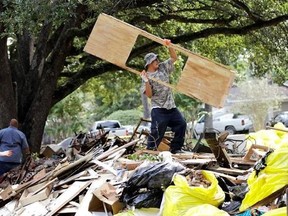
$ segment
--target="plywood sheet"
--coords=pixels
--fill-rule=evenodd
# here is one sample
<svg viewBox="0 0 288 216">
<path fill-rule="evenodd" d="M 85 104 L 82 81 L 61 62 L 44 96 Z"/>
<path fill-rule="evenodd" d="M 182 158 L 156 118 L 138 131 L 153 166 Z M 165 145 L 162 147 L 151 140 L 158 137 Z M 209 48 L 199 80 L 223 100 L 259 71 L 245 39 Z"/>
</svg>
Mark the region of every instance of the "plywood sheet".
<svg viewBox="0 0 288 216">
<path fill-rule="evenodd" d="M 130 53 L 135 43 L 138 36 L 138 31 L 131 31 L 131 27 L 123 22 L 115 22 L 115 20 L 109 16 L 101 14 L 98 18 L 87 43 L 84 49 L 87 52 L 96 56 L 100 58 L 108 61 L 119 66 L 125 66 Z"/>
<path fill-rule="evenodd" d="M 194 53 L 178 45 L 172 44 L 169 46 L 189 57 L 184 67 L 179 80 L 176 84 L 172 85 L 152 78 L 152 80 L 156 81 L 190 97 L 196 98 L 203 102 L 211 105 L 215 107 L 223 107 L 224 103 L 234 79 L 234 72 L 225 66 L 221 64 L 212 61 L 204 57 Z M 139 74 L 140 72 L 126 65 L 127 60 L 134 46 L 138 36 L 140 35 L 163 45 L 163 39 L 110 16 L 104 14 L 100 14 L 84 48 L 85 51 L 93 55 L 116 65 L 124 69 L 134 73 Z"/>
<path fill-rule="evenodd" d="M 224 68 L 220 65 L 210 61 L 204 58 L 203 58 L 196 55 L 189 57 L 184 67 L 177 85 L 176 89 L 181 92 L 189 89 L 187 92 L 188 96 L 200 99 L 202 102 L 213 105 L 217 107 L 217 103 L 220 107 L 224 104 L 230 88 L 234 78 L 234 74 L 230 71 Z"/>
</svg>

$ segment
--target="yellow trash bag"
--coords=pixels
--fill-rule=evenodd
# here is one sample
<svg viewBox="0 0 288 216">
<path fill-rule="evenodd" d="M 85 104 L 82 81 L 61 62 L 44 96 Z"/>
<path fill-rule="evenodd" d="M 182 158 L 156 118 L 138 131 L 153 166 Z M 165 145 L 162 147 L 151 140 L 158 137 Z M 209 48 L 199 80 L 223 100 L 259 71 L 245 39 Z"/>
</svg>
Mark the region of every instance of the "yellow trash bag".
<svg viewBox="0 0 288 216">
<path fill-rule="evenodd" d="M 275 130 L 260 130 L 258 131 L 253 133 L 249 133 L 246 143 L 246 149 L 248 150 L 251 146 L 253 144 L 262 145 L 271 148 L 275 149 L 279 147 L 278 146 L 277 144 L 281 141 L 281 139 L 277 134 Z"/>
<path fill-rule="evenodd" d="M 281 122 L 279 122 L 275 124 L 274 127 L 275 128 L 277 129 L 288 130 L 288 128 L 286 128 L 284 124 Z M 287 135 L 287 132 L 282 131 L 278 130 L 275 130 L 276 134 L 281 138 L 286 135 Z"/>
<path fill-rule="evenodd" d="M 267 212 L 262 215 L 263 216 L 286 216 L 288 215 L 287 212 L 287 207 L 280 207 L 282 208 L 275 209 Z"/>
<path fill-rule="evenodd" d="M 287 158 L 288 152 L 288 142 L 286 145 L 282 145 L 281 147 L 277 149 L 268 156 L 266 162 L 267 166 L 258 173 L 258 177 L 255 170 L 250 175 L 247 181 L 249 189 L 248 193 L 245 196 L 240 207 L 240 211 L 243 211 L 257 203 L 283 187 L 288 184 L 288 162 Z"/>
<path fill-rule="evenodd" d="M 282 131 L 270 129 L 268 130 L 260 130 L 256 132 L 252 133 L 249 133 L 246 143 L 246 149 L 248 150 L 251 146 L 252 144 L 263 145 L 270 148 L 276 149 L 280 147 L 283 143 L 283 139 L 288 139 L 288 133 Z M 283 123 L 279 122 L 273 126 L 275 127 L 273 128 L 288 130 L 288 128 L 285 127 Z"/>
<path fill-rule="evenodd" d="M 205 204 L 190 208 L 184 215 L 185 216 L 218 216 L 228 216 L 230 215 L 226 212 L 222 210 L 221 210 L 214 206 L 209 204 Z"/>
<path fill-rule="evenodd" d="M 164 198 L 163 209 L 163 216 L 169 216 L 173 215 L 174 216 L 183 215 L 191 208 L 199 205 L 206 204 L 210 204 L 214 206 L 218 206 L 224 201 L 225 195 L 223 191 L 218 184 L 218 182 L 214 174 L 208 171 L 202 171 L 203 176 L 212 184 L 208 188 L 198 187 L 189 186 L 189 185 L 185 177 L 177 174 L 173 177 L 173 181 L 175 185 L 169 187 L 165 190 L 163 200 Z"/>
</svg>

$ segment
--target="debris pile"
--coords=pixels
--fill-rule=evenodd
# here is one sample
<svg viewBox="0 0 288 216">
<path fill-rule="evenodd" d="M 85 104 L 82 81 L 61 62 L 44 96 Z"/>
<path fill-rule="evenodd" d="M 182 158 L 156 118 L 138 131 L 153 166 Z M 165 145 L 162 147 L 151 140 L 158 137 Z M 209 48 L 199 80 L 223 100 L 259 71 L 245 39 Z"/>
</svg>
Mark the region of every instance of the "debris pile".
<svg viewBox="0 0 288 216">
<path fill-rule="evenodd" d="M 63 143 L 44 146 L 40 155 L 33 155 L 27 158 L 22 166 L 15 168 L 2 176 L 0 182 L 1 189 L 0 194 L 0 215 L 33 215 L 38 216 L 67 215 L 116 215 L 120 216 L 141 215 L 236 215 L 240 216 L 253 215 L 287 215 L 288 158 L 288 129 L 276 127 L 246 135 L 240 143 L 246 146 L 245 154 L 228 154 L 226 150 L 228 141 L 233 140 L 226 134 L 205 134 L 204 138 L 207 144 L 197 143 L 197 148 L 178 154 L 172 154 L 167 151 L 159 149 L 155 151 L 145 150 L 147 135 L 133 133 L 132 137 L 125 139 L 120 138 L 108 139 L 108 132 L 98 133 L 95 138 L 90 134 L 80 133 Z M 205 145 L 211 149 L 210 153 L 199 152 L 199 145 Z M 169 139 L 162 142 L 169 147 Z"/>
</svg>

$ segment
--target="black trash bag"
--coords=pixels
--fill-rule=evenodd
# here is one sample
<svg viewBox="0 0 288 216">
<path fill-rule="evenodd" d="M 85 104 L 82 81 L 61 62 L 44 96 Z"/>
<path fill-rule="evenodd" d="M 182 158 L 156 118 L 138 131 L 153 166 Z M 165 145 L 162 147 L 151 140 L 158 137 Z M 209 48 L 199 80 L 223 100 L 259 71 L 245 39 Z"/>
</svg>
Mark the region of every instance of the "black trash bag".
<svg viewBox="0 0 288 216">
<path fill-rule="evenodd" d="M 178 163 L 177 163 L 156 162 L 158 163 L 153 163 L 141 168 L 137 169 L 130 178 L 127 183 L 125 187 L 126 190 L 129 190 L 134 191 L 140 188 L 156 189 L 165 188 L 169 186 L 172 180 L 173 175 L 176 173 L 183 171 L 185 167 Z"/>
<path fill-rule="evenodd" d="M 130 197 L 127 193 L 125 197 L 124 198 L 124 202 L 129 205 L 131 206 L 135 206 L 135 208 L 160 208 L 161 202 L 162 202 L 163 192 L 161 189 L 152 189 L 154 190 L 149 190 L 145 192 L 137 193 L 134 196 Z"/>
<path fill-rule="evenodd" d="M 236 201 L 242 201 L 244 198 L 246 194 L 249 190 L 248 188 L 248 184 L 246 183 L 241 183 L 243 184 L 233 186 L 231 187 L 228 186 L 229 191 L 233 194 L 232 197 L 233 200 Z"/>
<path fill-rule="evenodd" d="M 230 201 L 232 202 L 223 203 L 221 207 L 218 207 L 221 209 L 225 211 L 231 215 L 231 214 L 235 215 L 233 214 L 238 211 L 241 205 L 241 201 Z"/>
<path fill-rule="evenodd" d="M 151 207 L 160 206 L 163 194 L 163 189 L 167 188 L 171 183 L 173 175 L 182 171 L 185 170 L 185 167 L 178 163 L 156 162 L 158 163 L 153 163 L 146 165 L 148 166 L 138 168 L 133 174 L 127 182 L 125 183 L 123 191 L 120 197 L 120 201 L 121 201 L 129 205 L 135 205 L 137 209 L 141 207 L 138 206 L 147 207 Z M 147 192 L 139 192 L 144 189 Z"/>
<path fill-rule="evenodd" d="M 222 177 L 217 177 L 218 183 L 218 184 L 221 188 L 225 194 L 225 197 L 224 202 L 227 202 L 231 200 L 231 199 L 228 187 L 225 181 Z"/>
</svg>

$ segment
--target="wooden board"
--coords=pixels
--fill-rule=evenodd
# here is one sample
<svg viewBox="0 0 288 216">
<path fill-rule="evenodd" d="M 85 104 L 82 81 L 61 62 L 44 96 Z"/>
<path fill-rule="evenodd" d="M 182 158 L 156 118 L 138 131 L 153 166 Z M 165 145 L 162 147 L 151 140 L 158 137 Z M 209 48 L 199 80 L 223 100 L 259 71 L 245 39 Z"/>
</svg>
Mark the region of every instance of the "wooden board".
<svg viewBox="0 0 288 216">
<path fill-rule="evenodd" d="M 89 204 L 93 196 L 93 192 L 102 185 L 109 180 L 113 179 L 114 177 L 114 175 L 112 174 L 102 174 L 99 178 L 99 179 L 93 181 L 83 199 L 81 203 L 80 202 L 80 206 L 77 211 L 75 215 L 76 216 L 84 216 L 82 215 L 88 216 L 92 216 L 92 213 L 88 211 L 89 205 Z"/>
<path fill-rule="evenodd" d="M 224 103 L 234 79 L 234 72 L 225 66 L 221 64 L 212 61 L 202 56 L 196 54 L 175 44 L 169 46 L 189 57 L 184 67 L 179 80 L 177 84 L 173 85 L 165 83 L 159 80 L 151 79 L 182 93 L 190 97 L 196 98 L 203 102 L 211 105 L 215 107 L 223 107 Z M 139 35 L 145 37 L 158 43 L 163 44 L 163 39 L 110 16 L 104 14 L 100 14 L 97 20 L 85 46 L 84 51 L 134 73 L 139 74 L 140 72 L 125 65 Z"/>
<path fill-rule="evenodd" d="M 55 200 L 53 202 L 51 206 L 51 209 L 47 216 L 51 216 L 55 214 L 56 213 L 69 202 L 75 197 L 82 191 L 91 184 L 92 181 L 89 181 L 85 182 L 75 182 L 62 194 Z"/>
<path fill-rule="evenodd" d="M 206 132 L 204 136 L 206 141 L 213 153 L 219 165 L 219 166 L 227 168 L 231 168 L 231 162 L 230 158 L 227 153 L 224 147 L 220 145 L 219 141 L 216 138 L 216 133 L 210 133 Z"/>
</svg>

